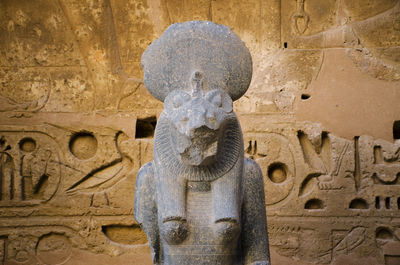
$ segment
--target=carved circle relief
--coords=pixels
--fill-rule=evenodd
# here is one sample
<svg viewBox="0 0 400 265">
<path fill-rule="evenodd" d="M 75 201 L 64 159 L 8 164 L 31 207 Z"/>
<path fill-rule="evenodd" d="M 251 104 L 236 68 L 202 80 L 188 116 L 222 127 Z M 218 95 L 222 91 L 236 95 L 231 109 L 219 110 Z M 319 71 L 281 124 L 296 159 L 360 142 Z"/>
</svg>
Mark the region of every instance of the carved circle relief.
<svg viewBox="0 0 400 265">
<path fill-rule="evenodd" d="M 29 137 L 25 137 L 27 138 L 23 138 L 19 143 L 20 150 L 24 151 L 25 152 L 33 152 L 36 148 L 36 141 L 33 139 Z"/>
<path fill-rule="evenodd" d="M 4 143 L 3 145 L 7 146 L 0 155 L 0 160 L 3 160 L 0 170 L 0 176 L 4 181 L 0 199 L 0 207 L 35 205 L 42 203 L 51 199 L 57 190 L 59 183 L 61 171 L 60 166 L 59 147 L 52 137 L 44 133 L 23 128 L 17 131 L 0 131 L 1 137 Z"/>
<path fill-rule="evenodd" d="M 84 160 L 91 158 L 96 154 L 97 149 L 98 145 L 97 140 L 92 133 L 86 132 L 80 132 L 75 134 L 71 137 L 71 139 L 69 144 L 69 148 L 72 154 L 79 159 Z"/>
<path fill-rule="evenodd" d="M 268 170 L 268 176 L 270 180 L 274 183 L 280 183 L 284 182 L 287 178 L 287 166 L 283 163 L 277 162 L 269 165 Z"/>
<path fill-rule="evenodd" d="M 288 139 L 282 135 L 275 133 L 268 133 L 254 138 L 250 152 L 251 157 L 259 163 L 264 177 L 264 188 L 266 192 L 266 205 L 274 205 L 282 201 L 288 197 L 294 186 L 295 166 L 295 161 Z"/>
<path fill-rule="evenodd" d="M 70 258 L 71 252 L 71 246 L 69 240 L 65 235 L 50 233 L 40 238 L 36 248 L 36 256 L 39 260 L 45 264 L 61 264 L 65 262 Z"/>
<path fill-rule="evenodd" d="M 15 260 L 18 262 L 25 262 L 29 261 L 30 257 L 30 254 L 25 250 L 20 250 L 16 253 L 15 258 Z"/>
</svg>

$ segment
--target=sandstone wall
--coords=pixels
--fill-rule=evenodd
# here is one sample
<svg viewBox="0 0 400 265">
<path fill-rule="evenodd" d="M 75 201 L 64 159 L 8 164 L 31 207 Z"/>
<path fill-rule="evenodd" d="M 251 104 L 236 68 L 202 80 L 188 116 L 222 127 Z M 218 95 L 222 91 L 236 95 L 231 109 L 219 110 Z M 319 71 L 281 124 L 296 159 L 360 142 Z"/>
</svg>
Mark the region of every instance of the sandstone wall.
<svg viewBox="0 0 400 265">
<path fill-rule="evenodd" d="M 0 0 L 0 263 L 15 264 L 151 264 L 145 236 L 133 219 L 133 198 L 136 173 L 141 166 L 152 159 L 152 140 L 154 128 L 162 107 L 146 90 L 141 80 L 140 56 L 146 47 L 159 36 L 169 24 L 194 19 L 209 20 L 230 26 L 245 42 L 253 55 L 254 71 L 252 83 L 246 95 L 234 103 L 244 131 L 246 154 L 259 162 L 263 169 L 271 250 L 273 264 L 400 264 L 400 1 L 396 0 L 163 0 Z"/>
</svg>

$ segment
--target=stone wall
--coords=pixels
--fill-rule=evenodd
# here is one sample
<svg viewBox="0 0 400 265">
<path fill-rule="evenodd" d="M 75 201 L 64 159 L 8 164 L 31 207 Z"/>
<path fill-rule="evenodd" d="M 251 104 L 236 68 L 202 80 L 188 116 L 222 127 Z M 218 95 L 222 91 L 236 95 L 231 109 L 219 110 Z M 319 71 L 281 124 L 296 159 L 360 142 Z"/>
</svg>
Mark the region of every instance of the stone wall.
<svg viewBox="0 0 400 265">
<path fill-rule="evenodd" d="M 150 264 L 150 255 L 145 236 L 133 219 L 133 198 L 136 173 L 141 165 L 151 160 L 154 128 L 163 105 L 151 97 L 143 85 L 140 58 L 144 49 L 172 23 L 196 19 L 212 21 L 230 26 L 245 42 L 253 56 L 255 74 L 247 94 L 235 103 L 245 137 L 246 154 L 259 162 L 263 169 L 272 264 L 384 264 L 389 265 L 400 264 L 400 1 L 396 0 L 163 0 L 0 0 L 0 263 L 15 264 Z"/>
</svg>

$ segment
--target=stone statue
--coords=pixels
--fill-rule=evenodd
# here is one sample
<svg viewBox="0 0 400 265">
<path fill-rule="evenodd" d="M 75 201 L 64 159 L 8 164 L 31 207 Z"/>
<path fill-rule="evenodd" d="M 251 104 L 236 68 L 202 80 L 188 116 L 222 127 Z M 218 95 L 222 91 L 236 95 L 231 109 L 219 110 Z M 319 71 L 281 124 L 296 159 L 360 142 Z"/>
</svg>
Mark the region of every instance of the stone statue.
<svg viewBox="0 0 400 265">
<path fill-rule="evenodd" d="M 147 235 L 154 264 L 172 265 L 177 264 L 228 264 L 270 264 L 265 205 L 264 188 L 261 170 L 255 161 L 244 158 L 243 141 L 239 122 L 232 108 L 232 102 L 242 96 L 246 91 L 250 83 L 252 74 L 252 65 L 251 56 L 246 46 L 228 27 L 206 21 L 191 21 L 170 26 L 161 37 L 149 46 L 142 56 L 142 65 L 144 72 L 144 82 L 151 95 L 164 102 L 164 110 L 160 116 L 156 127 L 154 145 L 154 160 L 141 168 L 137 176 L 135 195 L 135 218 Z"/>
</svg>

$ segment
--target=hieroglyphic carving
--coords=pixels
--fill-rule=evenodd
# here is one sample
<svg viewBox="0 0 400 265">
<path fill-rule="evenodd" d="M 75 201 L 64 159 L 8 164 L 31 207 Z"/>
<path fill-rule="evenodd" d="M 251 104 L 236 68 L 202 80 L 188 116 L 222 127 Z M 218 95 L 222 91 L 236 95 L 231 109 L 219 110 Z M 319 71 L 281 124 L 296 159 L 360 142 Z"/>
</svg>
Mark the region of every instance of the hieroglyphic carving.
<svg viewBox="0 0 400 265">
<path fill-rule="evenodd" d="M 263 173 L 265 190 L 269 190 L 266 196 L 266 205 L 274 205 L 283 200 L 290 194 L 294 185 L 294 178 L 296 175 L 296 166 L 294 156 L 287 138 L 281 134 L 275 133 L 267 133 L 269 134 L 257 135 L 250 135 L 245 138 L 246 145 L 245 149 L 248 157 L 255 159 L 259 163 Z"/>
<path fill-rule="evenodd" d="M 331 264 L 339 258 L 357 255 L 361 257 L 367 254 L 376 258 L 376 264 L 383 264 L 385 259 L 394 259 L 397 254 L 391 249 L 397 246 L 397 238 L 394 233 L 393 223 L 382 221 L 379 226 L 375 222 L 385 216 L 400 216 L 398 204 L 399 200 L 395 194 L 397 185 L 395 181 L 384 183 L 375 181 L 378 172 L 392 172 L 391 178 L 397 175 L 397 166 L 399 162 L 399 146 L 398 142 L 391 143 L 366 136 L 357 137 L 353 140 L 344 139 L 322 130 L 308 129 L 301 124 L 297 124 L 300 129 L 294 135 L 286 134 L 290 146 L 294 146 L 293 153 L 302 155 L 302 160 L 295 156 L 296 174 L 293 179 L 295 185 L 290 193 L 282 203 L 276 203 L 266 206 L 269 210 L 269 230 L 271 237 L 271 247 L 281 255 L 323 264 Z M 262 164 L 263 170 L 273 167 L 276 162 L 271 159 L 274 151 L 262 151 L 258 154 L 262 142 L 270 138 L 270 133 L 259 133 L 258 138 L 252 137 L 246 150 L 249 155 L 260 161 L 269 156 L 271 160 L 266 164 Z M 331 221 L 340 215 L 351 216 L 363 215 L 358 221 L 342 220 L 337 223 Z M 375 250 L 376 242 L 380 242 L 381 250 Z M 325 226 L 319 226 L 325 222 L 330 222 Z M 376 237 L 371 237 L 370 233 L 376 233 Z M 296 218 L 295 224 L 291 218 Z M 255 151 L 255 138 L 257 143 Z M 386 180 L 390 177 L 386 174 Z"/>
<path fill-rule="evenodd" d="M 0 239 L 3 255 L 0 260 L 7 264 L 62 264 L 70 258 L 71 252 L 72 244 L 82 243 L 81 239 L 79 239 L 74 235 L 74 231 L 67 227 L 63 226 L 48 226 L 41 229 L 37 228 L 41 226 L 28 225 L 22 226 L 18 229 L 12 226 L 8 226 L 0 225 Z"/>
<path fill-rule="evenodd" d="M 400 68 L 397 59 L 398 55 L 394 52 L 399 42 L 398 26 L 400 22 L 398 14 L 400 7 L 397 1 L 373 1 L 363 4 L 359 1 L 340 1 L 328 0 L 324 1 L 302 0 L 293 1 L 285 0 L 281 2 L 283 7 L 282 35 L 285 48 L 303 49 L 348 48 L 345 52 L 359 69 L 378 79 L 390 81 L 398 81 Z M 393 36 L 390 38 L 380 37 L 382 33 Z M 307 11 L 303 8 L 307 2 Z M 309 17 L 314 18 L 311 22 Z"/>
<path fill-rule="evenodd" d="M 392 265 L 399 264 L 400 258 L 400 241 L 399 226 L 394 226 L 391 224 L 383 226 L 377 226 L 375 230 L 375 238 L 377 247 L 383 252 L 385 265 Z"/>
<path fill-rule="evenodd" d="M 4 147 L 6 146 L 4 138 L 0 140 L 1 142 L 2 151 L 0 155 L 0 167 L 1 187 L 0 196 L 1 200 L 12 200 L 14 196 L 14 165 L 12 156 L 5 150 L 9 150 L 8 146 Z"/>
<path fill-rule="evenodd" d="M 383 140 L 375 140 L 371 137 L 367 136 L 362 136 L 359 138 L 360 158 L 360 164 L 362 183 L 366 186 L 383 186 L 378 188 L 381 190 L 390 190 L 392 185 L 398 185 L 400 176 L 400 143 L 397 139 L 393 144 Z M 397 199 L 395 193 L 387 193 L 386 196 L 392 196 L 393 202 Z M 376 194 L 380 196 L 385 194 Z"/>
<path fill-rule="evenodd" d="M 1 131 L 1 136 L 0 143 L 2 150 L 0 154 L 0 161 L 1 193 L 0 206 L 21 206 L 39 203 L 50 199 L 57 190 L 60 177 L 60 171 L 58 151 L 58 147 L 49 136 L 39 132 L 29 132 L 23 133 L 19 131 Z"/>
<path fill-rule="evenodd" d="M 341 254 L 348 254 L 354 249 L 360 245 L 362 244 L 365 239 L 366 235 L 366 229 L 363 227 L 355 227 L 350 230 L 345 232 L 347 233 L 343 234 L 337 233 L 336 231 L 332 231 L 332 252 L 333 250 L 332 256 L 337 256 Z"/>
<path fill-rule="evenodd" d="M 191 1 L 107 0 L 93 1 L 47 0 L 21 1 L 0 0 L 1 15 L 0 32 L 0 117 L 27 117 L 36 112 L 53 112 L 55 120 L 70 120 L 82 112 L 102 109 L 143 113 L 141 119 L 153 116 L 163 106 L 152 101 L 141 80 L 140 57 L 142 52 L 173 20 L 208 19 L 230 26 L 246 43 L 255 57 L 254 65 L 258 65 L 249 92 L 236 107 L 237 113 L 248 115 L 242 120 L 261 119 L 267 116 L 280 123 L 295 112 L 297 100 L 308 103 L 321 101 L 314 92 L 325 85 L 331 91 L 341 87 L 337 80 L 350 81 L 353 93 L 371 81 L 370 76 L 386 81 L 374 86 L 381 89 L 399 80 L 399 0 L 351 0 Z M 396 159 L 396 143 L 387 142 L 388 147 L 371 137 L 372 147 L 365 143 L 363 135 L 358 139 L 339 139 L 337 152 L 331 148 L 332 158 L 330 163 L 320 154 L 314 142 L 308 155 L 326 171 L 311 166 L 302 155 L 302 145 L 296 141 L 299 128 L 292 124 L 284 125 L 295 133 L 274 131 L 283 137 L 274 137 L 262 130 L 256 135 L 244 134 L 251 141 L 247 154 L 263 164 L 267 201 L 277 203 L 268 204 L 271 226 L 291 227 L 287 233 L 270 231 L 272 244 L 284 256 L 296 258 L 285 263 L 292 264 L 300 260 L 319 262 L 323 258 L 324 262 L 338 263 L 339 256 L 354 255 L 384 258 L 376 264 L 399 264 L 398 241 L 399 236 L 398 215 L 400 204 L 398 166 Z M 6 220 L 19 223 L 10 230 L 22 231 L 22 218 L 27 224 L 41 218 L 34 230 L 50 229 L 36 238 L 55 232 L 65 233 L 50 225 L 58 219 L 73 219 L 73 223 L 79 224 L 73 233 L 87 236 L 88 250 L 117 255 L 127 250 L 117 244 L 133 245 L 119 236 L 119 231 L 136 231 L 133 221 L 121 221 L 123 215 L 132 211 L 132 191 L 124 187 L 132 187 L 138 167 L 150 161 L 153 146 L 151 138 L 134 139 L 134 135 L 118 141 L 117 151 L 114 138 L 121 127 L 111 126 L 115 131 L 103 130 L 104 120 L 98 119 L 96 128 L 74 125 L 70 126 L 71 132 L 48 133 L 47 129 L 32 130 L 28 122 L 14 132 L 35 131 L 47 132 L 60 146 L 53 149 L 50 158 L 43 149 L 14 146 L 27 136 L 42 146 L 36 135 L 24 135 L 14 140 L 2 134 L 5 144 L 0 149 L 0 173 L 7 189 L 1 193 L 19 207 L 0 202 L 1 226 Z M 46 176 L 51 174 L 51 157 L 61 154 L 59 188 L 49 201 L 30 206 L 43 198 L 42 192 L 50 188 L 46 185 Z M 358 100 L 353 109 L 363 102 L 383 119 L 399 119 L 387 113 L 397 113 L 395 105 L 384 101 L 388 111 L 381 111 L 378 96 L 369 96 L 378 101 Z M 275 148 L 263 150 L 270 138 L 283 142 L 276 145 L 289 147 L 295 161 L 273 161 Z M 345 237 L 352 231 L 360 231 L 360 224 L 366 229 L 364 242 L 350 250 L 341 247 L 349 242 Z M 97 141 L 97 148 L 83 137 L 73 143 L 73 135 L 90 132 Z M 288 194 L 267 192 L 286 185 L 293 183 Z M 332 72 L 328 66 L 336 63 L 331 57 L 347 59 Z M 332 259 L 328 258 L 329 250 L 314 248 L 312 244 L 332 247 Z M 7 248 L 8 234 L 0 234 L 0 244 Z M 255 126 L 274 127 L 271 123 L 254 122 Z M 352 93 L 335 93 L 347 101 Z M 343 65 L 351 65 L 355 63 L 357 71 L 352 72 Z M 347 130 L 341 119 L 334 127 Z M 338 120 L 323 109 L 332 123 Z M 383 127 L 371 121 L 372 126 L 383 132 Z M 324 77 L 322 69 L 327 69 L 333 75 Z M 335 85 L 327 86 L 326 80 L 332 77 Z M 92 215 L 105 215 L 97 219 L 84 218 Z M 308 99 L 298 98 L 299 92 L 308 95 Z M 40 215 L 53 215 L 49 222 Z M 326 136 L 332 145 L 333 132 Z M 64 111 L 75 113 L 65 119 Z M 22 251 L 17 257 L 22 261 L 25 255 Z M 334 155 L 341 158 L 341 163 L 335 162 Z M 368 157 L 374 157 L 374 162 L 364 161 Z M 313 242 L 310 246 L 302 245 L 304 241 Z M 340 101 L 336 107 L 339 113 L 342 106 Z M 2 124 L 18 123 L 17 119 Z M 32 263 L 47 263 L 35 259 Z M 319 85 L 312 82 L 321 78 Z M 323 175 L 333 181 L 324 181 Z M 321 97 L 331 98 L 324 92 Z M 103 112 L 104 117 L 114 114 Z M 340 169 L 336 176 L 335 165 Z M 135 118 L 124 123 L 134 123 Z"/>
<path fill-rule="evenodd" d="M 6 238 L 2 237 L 0 237 L 0 262 L 3 263 L 5 262 L 5 256 L 6 242 Z"/>
<path fill-rule="evenodd" d="M 37 259 L 41 261 L 42 263 L 47 264 L 61 264 L 65 262 L 70 258 L 71 252 L 71 246 L 69 240 L 65 235 L 54 233 L 50 233 L 42 236 L 39 239 L 35 250 Z"/>
<path fill-rule="evenodd" d="M 40 98 L 36 100 L 25 102 L 17 102 L 11 98 L 4 96 L 0 94 L 0 112 L 13 111 L 38 111 L 44 107 L 47 102 L 49 98 L 50 93 L 51 89 L 48 89 L 46 94 Z"/>
<path fill-rule="evenodd" d="M 110 225 L 102 226 L 102 230 L 106 237 L 110 240 L 116 243 L 126 245 L 135 245 L 146 244 L 147 240 L 146 235 L 140 227 L 139 225 L 135 224 L 133 225 Z"/>
<path fill-rule="evenodd" d="M 304 8 L 305 0 L 297 0 L 295 13 L 292 14 L 291 18 L 293 25 L 293 27 L 297 33 L 297 34 L 301 35 L 305 32 L 308 27 L 308 25 L 310 18 L 308 14 L 306 13 Z"/>
<path fill-rule="evenodd" d="M 0 200 L 0 215 L 2 219 L 0 226 L 0 239 L 7 250 L 3 256 L 7 264 L 25 263 L 30 264 L 52 264 L 51 260 L 61 263 L 70 258 L 71 247 L 111 254 L 119 251 L 124 253 L 131 251 L 121 247 L 121 242 L 125 242 L 122 234 L 106 227 L 126 226 L 131 235 L 137 235 L 137 229 L 132 232 L 130 228 L 136 225 L 128 214 L 133 196 L 128 200 L 124 190 L 124 182 L 132 186 L 139 163 L 132 158 L 139 154 L 134 139 L 134 128 L 120 126 L 116 119 L 103 120 L 102 125 L 110 121 L 109 127 L 75 124 L 71 126 L 71 119 L 54 122 L 50 115 L 36 114 L 32 117 L 12 118 L 24 125 L 1 125 L 0 134 L 1 176 L 4 181 L 8 177 L 8 188 L 12 184 L 12 188 L 1 192 L 9 198 Z M 101 215 L 96 221 L 81 217 L 92 210 Z M 128 240 L 126 245 L 143 245 L 144 241 Z M 58 228 L 58 226 L 72 227 L 73 231 L 69 232 Z M 113 211 L 113 218 L 103 217 Z M 26 226 L 31 226 L 35 232 L 31 232 Z M 30 123 L 38 123 L 41 125 L 25 125 Z M 77 113 L 69 116 L 76 119 Z M 129 121 L 135 120 L 129 117 Z"/>
<path fill-rule="evenodd" d="M 3 257 L 7 264 L 16 264 L 13 262 L 25 264 L 34 264 L 38 262 L 42 264 L 61 264 L 69 259 L 71 252 L 71 246 L 68 237 L 62 234 L 52 233 L 45 234 L 39 237 L 31 234 L 22 233 L 19 235 L 9 235 L 9 242 L 6 247 L 3 242 L 4 250 L 7 250 L 7 256 Z"/>
<path fill-rule="evenodd" d="M 375 140 L 374 143 L 374 166 L 373 164 L 374 171 L 372 177 L 375 184 L 390 185 L 400 185 L 400 141 L 397 141 L 393 144 L 386 141 L 380 140 Z"/>
<path fill-rule="evenodd" d="M 352 163 L 349 164 L 353 159 L 352 155 L 351 144 L 350 142 L 326 133 L 321 133 L 321 146 L 317 144 L 313 144 L 303 132 L 299 130 L 298 136 L 306 164 L 310 167 L 310 171 L 306 177 L 302 182 L 299 192 L 299 196 L 304 196 L 311 192 L 315 185 L 316 184 L 320 190 L 336 190 L 343 189 L 343 185 L 337 180 L 338 173 L 348 173 L 353 174 L 350 170 Z M 345 172 L 341 172 L 343 168 L 342 162 L 347 163 Z"/>
<path fill-rule="evenodd" d="M 269 232 L 274 238 L 270 241 L 270 245 L 278 248 L 280 252 L 284 255 L 289 256 L 295 255 L 301 243 L 299 236 L 301 228 L 300 226 L 281 225 L 277 224 L 272 224 L 268 226 Z"/>
<path fill-rule="evenodd" d="M 96 207 L 102 205 L 102 204 L 109 205 L 110 202 L 107 194 L 107 190 L 114 186 L 124 178 L 133 169 L 133 162 L 131 157 L 121 149 L 120 145 L 128 137 L 122 132 L 117 132 L 115 137 L 109 137 L 108 141 L 113 140 L 115 143 L 116 150 L 113 152 L 117 152 L 119 156 L 107 163 L 101 165 L 91 170 L 77 181 L 67 188 L 67 193 L 72 195 L 76 193 L 91 194 L 91 201 L 90 206 Z M 86 133 L 79 133 L 71 138 L 70 146 L 71 152 L 75 155 L 80 154 L 76 157 L 86 159 L 95 155 L 97 147 L 97 140 L 92 134 Z M 77 146 L 77 152 L 73 151 L 74 145 L 80 145 L 77 141 L 80 137 L 81 146 Z"/>
</svg>

